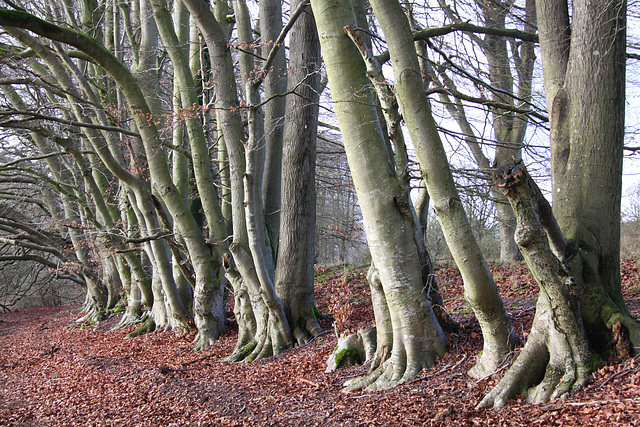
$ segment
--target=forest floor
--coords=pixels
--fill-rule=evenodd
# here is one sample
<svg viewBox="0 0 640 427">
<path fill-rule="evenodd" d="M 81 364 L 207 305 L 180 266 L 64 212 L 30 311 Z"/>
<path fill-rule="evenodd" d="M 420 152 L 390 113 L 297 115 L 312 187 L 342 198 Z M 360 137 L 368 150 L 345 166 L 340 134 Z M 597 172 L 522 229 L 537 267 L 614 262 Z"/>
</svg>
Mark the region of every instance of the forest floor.
<svg viewBox="0 0 640 427">
<path fill-rule="evenodd" d="M 437 273 L 447 308 L 460 326 L 459 332 L 448 334 L 451 344 L 450 350 L 432 369 L 424 371 L 413 380 L 388 391 L 341 393 L 344 380 L 366 372 L 366 366 L 354 367 L 327 374 L 324 363 L 337 342 L 330 321 L 325 322 L 328 333 L 312 342 L 266 360 L 245 364 L 221 362 L 221 358 L 231 352 L 237 332 L 233 328 L 208 350 L 195 353 L 191 351 L 194 333 L 159 332 L 131 339 L 123 339 L 131 329 L 110 332 L 119 315 L 94 327 L 68 328 L 78 316 L 78 307 L 31 308 L 0 315 L 0 426 L 92 425 L 145 426 L 209 425 L 214 426 L 273 426 L 466 425 L 598 425 L 640 425 L 640 357 L 623 361 L 607 361 L 598 368 L 587 388 L 561 402 L 531 405 L 518 398 L 501 411 L 474 408 L 506 370 L 506 366 L 490 377 L 478 381 L 467 376 L 482 343 L 479 327 L 462 297 L 462 282 L 454 267 L 441 266 Z M 373 318 L 364 268 L 342 267 L 317 269 L 317 307 L 343 330 L 354 330 L 373 324 Z M 525 338 L 533 317 L 537 287 L 523 265 L 496 265 L 492 269 L 519 336 Z M 637 263 L 627 259 L 622 266 L 624 293 L 633 316 L 640 321 L 640 276 Z"/>
</svg>

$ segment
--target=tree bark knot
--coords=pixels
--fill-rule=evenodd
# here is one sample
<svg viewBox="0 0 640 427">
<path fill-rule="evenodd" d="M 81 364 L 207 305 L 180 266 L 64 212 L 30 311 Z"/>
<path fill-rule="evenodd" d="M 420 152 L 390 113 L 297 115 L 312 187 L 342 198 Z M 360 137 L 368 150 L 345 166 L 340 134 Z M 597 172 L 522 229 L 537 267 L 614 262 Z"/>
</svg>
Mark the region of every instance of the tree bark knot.
<svg viewBox="0 0 640 427">
<path fill-rule="evenodd" d="M 515 187 L 522 184 L 526 179 L 526 173 L 523 161 L 519 161 L 512 164 L 506 164 L 497 168 L 493 173 L 494 184 L 508 197 L 515 197 Z"/>
</svg>

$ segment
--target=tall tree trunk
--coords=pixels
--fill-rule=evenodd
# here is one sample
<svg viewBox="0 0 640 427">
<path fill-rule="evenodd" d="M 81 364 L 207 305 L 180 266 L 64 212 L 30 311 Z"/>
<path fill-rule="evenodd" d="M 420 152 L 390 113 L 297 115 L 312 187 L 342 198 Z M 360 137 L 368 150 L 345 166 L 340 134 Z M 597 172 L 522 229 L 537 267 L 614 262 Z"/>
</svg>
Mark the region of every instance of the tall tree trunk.
<svg viewBox="0 0 640 427">
<path fill-rule="evenodd" d="M 373 96 L 370 90 L 363 63 L 355 47 L 344 33 L 344 26 L 357 23 L 349 1 L 341 0 L 323 1 L 315 0 L 311 2 L 317 25 L 331 91 L 358 197 L 361 203 L 364 225 L 373 261 L 377 269 L 388 308 L 393 336 L 393 347 L 389 358 L 374 372 L 349 384 L 350 389 L 367 387 L 373 390 L 388 388 L 412 378 L 423 369 L 435 364 L 435 357 L 444 353 L 447 342 L 423 290 L 421 270 L 415 240 L 413 216 L 406 190 L 396 175 L 380 126 Z"/>
<path fill-rule="evenodd" d="M 510 320 L 488 267 L 476 242 L 455 186 L 446 155 L 432 115 L 429 102 L 423 89 L 423 82 L 411 32 L 407 18 L 397 0 L 372 0 L 371 3 L 386 37 L 394 70 L 396 92 L 403 111 L 403 116 L 413 141 L 423 177 L 451 253 L 462 275 L 465 286 L 465 297 L 474 311 L 483 331 L 484 345 L 482 354 L 469 374 L 478 377 L 485 376 L 496 369 L 504 356 L 515 347 L 515 339 Z"/>
<path fill-rule="evenodd" d="M 278 48 L 269 70 L 263 70 L 266 74 L 264 81 L 264 99 L 269 100 L 264 106 L 264 133 L 265 159 L 261 193 L 264 210 L 265 222 L 273 259 L 277 258 L 279 242 L 281 198 L 283 131 L 285 123 L 292 119 L 285 116 L 285 98 L 281 96 L 274 96 L 283 94 L 287 88 L 287 72 L 284 46 Z M 282 0 L 262 0 L 260 4 L 260 31 L 262 44 L 261 53 L 263 58 L 268 58 L 283 27 L 282 20 Z M 292 3 L 291 10 L 295 10 Z"/>
<path fill-rule="evenodd" d="M 198 335 L 196 339 L 196 349 L 206 349 L 224 331 L 225 325 L 223 297 L 223 290 L 219 275 L 224 247 L 216 247 L 215 257 L 209 251 L 199 230 L 197 236 L 188 235 L 197 231 L 184 229 L 184 224 L 178 223 L 183 232 L 183 237 L 189 248 L 191 260 L 196 274 L 196 282 L 194 312 Z M 195 111 L 185 110 L 186 128 L 190 145 L 195 179 L 209 229 L 209 237 L 212 242 L 223 242 L 226 238 L 226 230 L 222 216 L 219 199 L 214 185 L 208 148 L 201 122 Z M 164 0 L 151 0 L 158 30 L 171 58 L 180 91 L 181 104 L 191 109 L 198 104 L 197 92 L 186 53 L 180 46 L 169 11 Z M 193 223 L 189 226 L 196 225 L 192 216 Z M 193 239 L 189 243 L 186 239 Z"/>
<path fill-rule="evenodd" d="M 251 56 L 243 53 L 240 57 L 248 116 L 249 139 L 243 144 L 244 137 L 232 61 L 226 35 L 210 9 L 205 5 L 193 0 L 185 0 L 185 4 L 189 9 L 207 44 L 211 62 L 212 78 L 216 91 L 216 105 L 218 109 L 221 128 L 229 160 L 233 233 L 233 242 L 230 248 L 233 255 L 233 262 L 227 262 L 227 274 L 231 276 L 237 303 L 250 303 L 250 306 L 236 307 L 236 313 L 245 313 L 238 318 L 239 328 L 256 329 L 253 338 L 246 344 L 239 340 L 230 360 L 251 360 L 272 355 L 291 345 L 290 329 L 281 303 L 273 287 L 273 260 L 271 251 L 266 251 L 264 235 L 265 230 L 262 203 L 260 195 L 264 157 L 262 122 L 257 87 L 250 77 L 256 78 Z M 248 9 L 243 1 L 235 1 L 234 5 L 239 33 L 239 41 L 252 44 L 250 23 Z M 248 314 L 251 309 L 254 316 Z M 248 298 L 240 297 L 248 294 Z M 240 324 L 246 320 L 248 324 Z"/>
<path fill-rule="evenodd" d="M 545 282 L 537 276 L 541 289 L 534 325 L 540 326 L 528 336 L 534 344 L 527 344 L 513 367 L 491 393 L 485 397 L 481 405 L 501 406 L 515 394 L 515 387 L 539 385 L 531 390 L 529 400 L 537 402 L 559 397 L 584 386 L 589 369 L 588 364 L 589 349 L 600 353 L 610 341 L 611 330 L 615 324 L 628 330 L 632 352 L 640 351 L 640 326 L 629 316 L 621 295 L 619 250 L 620 214 L 625 95 L 626 1 L 580 0 L 572 4 L 572 24 L 569 28 L 569 5 L 564 0 L 538 0 L 537 8 L 547 103 L 550 109 L 553 194 L 553 213 L 559 226 L 547 232 L 550 249 L 563 265 L 559 272 L 557 266 L 544 266 L 548 274 L 557 274 L 561 280 Z M 524 238 L 536 231 L 534 227 L 519 218 L 519 229 L 522 236 L 521 249 L 530 239 Z M 537 202 L 538 216 L 542 221 L 551 214 L 546 202 L 540 195 Z M 518 182 L 518 165 L 511 171 L 504 171 L 504 176 Z M 548 356 L 541 359 L 534 357 L 536 342 Z M 541 265 L 540 258 L 527 263 Z M 542 224 L 554 224 L 555 219 Z"/>
<path fill-rule="evenodd" d="M 280 241 L 275 276 L 276 292 L 283 304 L 296 341 L 301 344 L 322 332 L 316 318 L 313 294 L 314 288 L 314 261 L 316 218 L 315 175 L 316 147 L 320 77 L 320 47 L 314 20 L 310 8 L 297 20 L 290 33 L 289 58 L 289 91 L 295 91 L 295 95 L 289 95 L 287 99 L 286 120 L 284 128 L 284 139 L 282 169 L 282 211 L 280 217 Z M 295 10 L 302 1 L 298 0 L 291 3 L 291 11 Z"/>
</svg>

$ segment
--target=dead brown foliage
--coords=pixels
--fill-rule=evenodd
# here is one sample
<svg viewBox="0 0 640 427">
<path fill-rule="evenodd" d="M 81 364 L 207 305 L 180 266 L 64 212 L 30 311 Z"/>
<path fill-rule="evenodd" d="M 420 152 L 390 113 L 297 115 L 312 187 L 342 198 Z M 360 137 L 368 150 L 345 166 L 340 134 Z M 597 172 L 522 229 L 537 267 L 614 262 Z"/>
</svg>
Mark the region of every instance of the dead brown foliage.
<svg viewBox="0 0 640 427">
<path fill-rule="evenodd" d="M 71 425 L 121 426 L 184 425 L 236 426 L 273 425 L 283 426 L 394 425 L 636 425 L 640 425 L 640 358 L 630 359 L 599 368 L 585 390 L 565 401 L 532 406 L 519 399 L 501 411 L 473 409 L 490 387 L 495 385 L 504 371 L 478 382 L 465 375 L 481 346 L 480 329 L 462 299 L 462 283 L 454 267 L 441 266 L 438 275 L 447 307 L 461 327 L 458 333 L 450 334 L 451 349 L 436 366 L 409 382 L 388 391 L 372 393 L 341 393 L 341 386 L 345 379 L 364 372 L 367 367 L 356 367 L 329 374 L 324 374 L 324 362 L 335 344 L 330 321 L 324 324 L 330 332 L 311 343 L 267 360 L 246 364 L 219 362 L 233 348 L 235 333 L 231 332 L 210 349 L 196 353 L 191 351 L 192 333 L 155 333 L 132 339 L 123 339 L 128 331 L 106 332 L 119 319 L 113 318 L 96 328 L 65 330 L 77 315 L 77 307 L 26 309 L 0 316 L 0 425 L 16 426 Z M 354 330 L 373 323 L 366 281 L 362 269 L 318 269 L 317 301 L 320 311 L 333 317 L 339 329 Z M 520 337 L 525 338 L 532 319 L 537 287 L 522 265 L 494 266 L 493 271 Z M 623 284 L 632 314 L 639 319 L 640 274 L 633 260 L 623 262 Z"/>
</svg>

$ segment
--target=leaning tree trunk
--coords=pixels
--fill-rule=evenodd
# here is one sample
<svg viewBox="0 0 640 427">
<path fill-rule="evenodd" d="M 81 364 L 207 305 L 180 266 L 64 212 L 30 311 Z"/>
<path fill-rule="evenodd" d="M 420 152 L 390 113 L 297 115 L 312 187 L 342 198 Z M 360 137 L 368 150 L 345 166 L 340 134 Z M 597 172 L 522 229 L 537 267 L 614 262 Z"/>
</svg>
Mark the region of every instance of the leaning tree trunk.
<svg viewBox="0 0 640 427">
<path fill-rule="evenodd" d="M 502 360 L 515 346 L 515 339 L 510 320 L 488 267 L 473 235 L 470 225 L 456 189 L 445 152 L 432 115 L 429 102 L 423 88 L 421 73 L 408 20 L 397 0 L 372 0 L 371 3 L 386 37 L 395 77 L 395 87 L 407 126 L 415 147 L 422 174 L 451 253 L 463 277 L 465 288 L 465 298 L 474 311 L 483 331 L 484 345 L 482 354 L 470 372 L 472 376 L 481 377 L 494 371 Z"/>
<path fill-rule="evenodd" d="M 28 27 L 33 32 L 60 42 L 67 43 L 89 55 L 116 81 L 128 102 L 146 152 L 151 180 L 154 188 L 162 198 L 171 215 L 180 228 L 195 271 L 197 287 L 200 280 L 206 283 L 199 285 L 207 288 L 213 286 L 210 282 L 214 276 L 212 272 L 211 255 L 196 221 L 182 200 L 172 181 L 165 156 L 157 154 L 163 151 L 159 143 L 161 139 L 157 128 L 149 119 L 151 112 L 138 84 L 128 69 L 101 45 L 84 35 L 46 22 L 24 12 L 0 11 L 0 25 Z M 171 291 L 167 296 L 171 305 L 172 315 L 185 325 L 189 317 L 177 294 L 170 269 L 169 268 L 167 284 Z"/>
<path fill-rule="evenodd" d="M 325 1 L 315 0 L 311 2 L 318 29 L 330 87 L 356 191 L 362 207 L 363 221 L 371 254 L 379 275 L 383 296 L 389 310 L 389 319 L 393 333 L 393 347 L 389 358 L 376 370 L 364 377 L 353 381 L 347 386 L 351 389 L 367 388 L 373 390 L 388 388 L 412 378 L 425 368 L 433 366 L 436 357 L 446 351 L 447 342 L 423 289 L 422 278 L 414 231 L 414 220 L 407 192 L 397 176 L 382 135 L 370 85 L 365 75 L 364 65 L 355 47 L 344 33 L 344 26 L 356 24 L 356 17 L 349 1 Z"/>
<path fill-rule="evenodd" d="M 239 340 L 230 360 L 252 360 L 277 353 L 292 345 L 289 326 L 281 303 L 277 297 L 273 285 L 273 258 L 270 250 L 266 250 L 264 218 L 260 194 L 264 156 L 261 138 L 263 134 L 257 83 L 247 78 L 253 75 L 256 79 L 263 74 L 254 72 L 250 55 L 240 55 L 247 104 L 249 137 L 245 145 L 232 60 L 226 35 L 210 9 L 203 3 L 191 0 L 184 0 L 207 43 L 211 62 L 212 78 L 216 91 L 216 105 L 229 160 L 233 233 L 233 242 L 230 247 L 234 260 L 226 263 L 236 296 L 245 295 L 249 298 L 237 298 L 236 302 L 249 303 L 250 306 L 236 308 L 236 312 L 246 314 L 238 318 L 239 328 L 255 330 L 254 337 L 245 345 Z M 243 1 L 235 1 L 234 5 L 240 41 L 253 44 L 248 9 Z M 247 325 L 241 324 L 246 319 Z M 247 314 L 252 310 L 253 316 Z"/>
<path fill-rule="evenodd" d="M 104 142 L 103 136 L 96 130 L 89 127 L 84 127 L 83 132 L 110 171 L 137 191 L 137 200 L 141 203 L 140 210 L 146 223 L 145 229 L 150 233 L 155 234 L 159 229 L 157 215 L 152 205 L 148 190 L 140 180 L 132 175 L 122 167 L 121 163 L 114 158 L 109 150 L 113 146 Z M 17 38 L 32 48 L 43 59 L 58 82 L 67 92 L 75 96 L 70 96 L 72 108 L 77 120 L 81 122 L 91 122 L 75 100 L 82 98 L 72 80 L 58 59 L 47 49 L 23 31 L 13 29 L 7 29 Z M 162 260 L 159 264 L 159 276 L 165 289 L 164 293 L 167 298 L 168 306 L 175 316 L 170 320 L 180 323 L 186 323 L 188 315 L 177 295 L 167 256 L 166 246 L 164 242 L 154 239 L 148 247 L 154 252 L 150 257 Z M 85 39 L 93 52 L 104 53 L 105 60 L 115 60 L 111 54 L 105 51 L 101 51 L 93 40 Z M 92 100 L 96 99 L 92 89 L 87 85 L 83 85 L 87 97 Z M 96 116 L 104 121 L 100 125 L 106 125 L 106 118 L 102 112 L 97 112 Z M 57 34 L 64 39 L 68 34 L 65 29 L 60 29 L 62 34 Z M 76 76 L 80 84 L 87 83 L 82 77 Z M 164 298 L 154 301 L 155 304 L 164 304 Z M 45 30 L 40 29 L 44 34 L 48 34 Z M 138 86 L 131 81 L 133 87 Z M 122 65 L 119 61 L 113 63 Z M 112 136 L 106 135 L 107 140 Z M 44 22 L 33 18 L 40 23 Z"/>
<path fill-rule="evenodd" d="M 178 223 L 187 244 L 190 248 L 190 255 L 196 274 L 196 279 L 200 274 L 201 279 L 196 281 L 194 307 L 194 316 L 198 332 L 196 339 L 196 349 L 205 349 L 211 345 L 225 329 L 223 290 L 219 276 L 223 250 L 217 244 L 214 257 L 203 242 L 191 246 L 187 240 L 190 232 L 182 224 Z M 208 148 L 200 119 L 194 111 L 186 111 L 185 118 L 187 134 L 190 145 L 194 175 L 196 184 L 208 225 L 209 239 L 213 242 L 221 242 L 225 240 L 226 234 L 218 196 L 213 177 Z M 180 45 L 171 17 L 164 0 L 150 0 L 160 35 L 167 48 L 179 86 L 182 105 L 190 109 L 197 104 L 196 90 L 187 55 Z"/>
<path fill-rule="evenodd" d="M 528 392 L 530 401 L 539 403 L 556 398 L 585 385 L 588 380 L 590 352 L 582 319 L 580 303 L 581 283 L 572 276 L 572 271 L 581 264 L 580 256 L 572 252 L 572 247 L 566 244 L 551 213 L 548 203 L 520 162 L 498 168 L 494 174 L 496 183 L 508 198 L 516 216 L 518 225 L 515 238 L 529 268 L 540 287 L 540 291 L 533 325 L 525 346 L 512 367 L 500 383 L 481 401 L 480 406 L 502 407 L 510 397 L 535 384 Z M 563 260 L 554 255 L 550 241 L 556 252 L 562 252 Z M 572 266 L 575 257 L 576 266 Z"/>
</svg>

